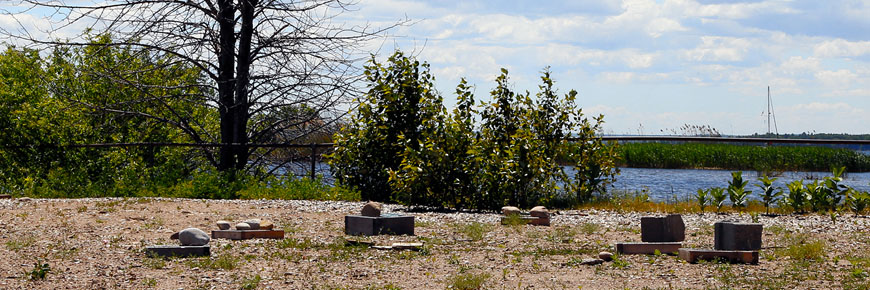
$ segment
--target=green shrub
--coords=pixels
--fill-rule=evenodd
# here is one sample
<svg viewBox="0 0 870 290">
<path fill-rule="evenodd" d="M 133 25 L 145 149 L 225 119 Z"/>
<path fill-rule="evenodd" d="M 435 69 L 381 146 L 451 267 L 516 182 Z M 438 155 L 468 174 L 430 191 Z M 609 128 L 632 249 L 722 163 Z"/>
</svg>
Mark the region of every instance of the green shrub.
<svg viewBox="0 0 870 290">
<path fill-rule="evenodd" d="M 615 166 L 614 145 L 602 141 L 595 133 L 600 130 L 603 116 L 589 120 L 574 103 L 577 94 L 574 90 L 560 97 L 555 90 L 548 71 L 544 71 L 535 101 L 528 93 L 517 93 L 511 90 L 506 69 L 496 80 L 496 88 L 491 91 L 492 102 L 479 104 L 479 115 L 470 88 L 463 80 L 457 88 L 458 105 L 451 113 L 445 109 L 441 98 L 434 89 L 427 65 L 410 59 L 397 51 L 384 66 L 373 59 L 366 68 L 366 75 L 371 83 L 370 88 L 348 126 L 335 136 L 336 148 L 330 159 L 334 175 L 341 183 L 360 190 L 362 199 L 389 200 L 412 206 L 495 210 L 506 204 L 527 207 L 544 204 L 574 204 L 591 200 L 593 193 L 602 193 L 618 172 Z M 569 177 L 559 162 L 573 166 L 574 176 Z M 475 128 L 475 120 L 479 120 L 479 128 Z"/>
<path fill-rule="evenodd" d="M 492 276 L 488 273 L 460 273 L 451 276 L 447 278 L 448 289 L 470 290 L 483 289 L 484 283 Z"/>
</svg>

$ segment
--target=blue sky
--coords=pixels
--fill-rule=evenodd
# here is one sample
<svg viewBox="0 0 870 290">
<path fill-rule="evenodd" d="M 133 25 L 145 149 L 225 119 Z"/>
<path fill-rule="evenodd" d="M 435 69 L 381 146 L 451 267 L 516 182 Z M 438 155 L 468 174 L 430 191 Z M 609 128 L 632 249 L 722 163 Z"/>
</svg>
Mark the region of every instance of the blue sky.
<svg viewBox="0 0 870 290">
<path fill-rule="evenodd" d="M 657 134 L 685 125 L 710 125 L 725 134 L 766 133 L 766 93 L 770 85 L 780 133 L 870 133 L 870 1 L 762 0 L 744 1 L 706 0 L 558 0 L 536 1 L 512 0 L 474 0 L 458 1 L 436 0 L 359 0 L 352 10 L 333 20 L 351 25 L 367 23 L 376 26 L 385 26 L 407 17 L 412 23 L 391 31 L 391 38 L 369 44 L 364 49 L 385 57 L 398 48 L 430 64 L 439 89 L 450 107 L 456 102 L 452 92 L 462 76 L 475 86 L 476 98 L 486 100 L 501 67 L 509 69 L 514 90 L 536 92 L 540 71 L 549 66 L 558 88 L 564 93 L 573 88 L 579 92 L 578 104 L 589 114 L 605 114 L 605 134 Z M 39 15 L 22 15 L 19 19 L 29 25 L 39 26 Z M 16 25 L 10 19 L 0 17 L 0 26 L 10 28 Z M 75 2 L 93 3 L 89 0 L 69 0 Z"/>
<path fill-rule="evenodd" d="M 676 129 L 685 124 L 713 126 L 725 134 L 748 134 L 767 131 L 765 110 L 768 84 L 771 88 L 779 132 L 870 133 L 870 21 L 870 1 L 717 1 L 713 0 L 537 1 L 474 1 L 361 0 L 353 11 L 342 18 L 382 25 L 406 17 L 415 22 L 391 32 L 396 37 L 371 46 L 385 56 L 397 47 L 430 64 L 439 89 L 449 104 L 454 103 L 452 93 L 461 76 L 476 86 L 476 98 L 486 100 L 501 66 L 509 70 L 515 90 L 535 92 L 540 71 L 549 65 L 562 93 L 575 88 L 580 94 L 578 104 L 589 114 L 605 114 L 605 132 L 613 134 L 662 134 L 661 130 Z"/>
</svg>

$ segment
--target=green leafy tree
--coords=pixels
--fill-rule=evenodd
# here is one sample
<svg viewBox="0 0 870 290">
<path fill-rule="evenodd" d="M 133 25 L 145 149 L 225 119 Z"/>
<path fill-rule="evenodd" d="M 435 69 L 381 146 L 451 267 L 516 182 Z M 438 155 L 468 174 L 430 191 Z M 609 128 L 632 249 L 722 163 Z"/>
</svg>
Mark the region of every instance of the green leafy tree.
<svg viewBox="0 0 870 290">
<path fill-rule="evenodd" d="M 441 98 L 433 99 L 434 103 L 423 108 L 434 111 L 426 115 L 434 117 L 423 121 L 420 142 L 417 147 L 407 146 L 401 155 L 402 160 L 398 170 L 391 170 L 391 183 L 395 192 L 395 199 L 403 204 L 431 206 L 442 208 L 474 208 L 478 191 L 474 181 L 477 171 L 477 164 L 472 153 L 476 140 L 474 129 L 474 101 L 471 89 L 463 79 L 456 89 L 458 103 L 452 114 L 448 114 L 441 103 Z"/>
<path fill-rule="evenodd" d="M 407 145 L 413 151 L 420 146 L 421 129 L 425 120 L 434 118 L 439 112 L 440 101 L 436 95 L 432 77 L 428 70 L 428 65 L 406 57 L 400 52 L 396 52 L 388 59 L 386 64 L 381 64 L 373 57 L 365 68 L 365 75 L 370 84 L 368 92 L 358 102 L 359 106 L 348 124 L 335 135 L 335 150 L 329 157 L 334 175 L 340 183 L 359 189 L 363 200 L 389 201 L 392 195 L 389 181 L 390 171 L 397 171 L 402 161 L 402 155 Z"/>
</svg>

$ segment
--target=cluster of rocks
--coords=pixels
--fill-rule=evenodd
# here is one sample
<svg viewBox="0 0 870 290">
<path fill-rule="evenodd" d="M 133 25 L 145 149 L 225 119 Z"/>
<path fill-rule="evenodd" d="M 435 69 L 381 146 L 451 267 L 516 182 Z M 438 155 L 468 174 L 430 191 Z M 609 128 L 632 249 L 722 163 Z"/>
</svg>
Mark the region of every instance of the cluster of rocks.
<svg viewBox="0 0 870 290">
<path fill-rule="evenodd" d="M 146 255 L 160 257 L 180 257 L 203 256 L 210 256 L 210 248 L 208 244 L 211 239 L 207 233 L 197 228 L 187 228 L 171 235 L 170 238 L 179 240 L 180 245 L 159 245 L 146 247 L 145 251 Z"/>
<path fill-rule="evenodd" d="M 250 219 L 237 223 L 235 226 L 236 230 L 270 230 L 274 229 L 274 224 L 269 221 L 258 219 Z M 220 230 L 231 230 L 231 222 L 222 220 L 216 222 L 217 226 Z"/>
<path fill-rule="evenodd" d="M 605 251 L 603 251 L 598 254 L 598 259 L 594 258 L 584 259 L 578 264 L 582 265 L 598 265 L 607 262 L 613 261 L 613 254 L 609 252 Z"/>
<path fill-rule="evenodd" d="M 501 218 L 502 224 L 507 223 L 508 219 L 513 216 L 517 216 L 528 224 L 546 226 L 550 226 L 550 214 L 547 208 L 543 206 L 536 206 L 531 209 L 527 214 L 523 213 L 519 208 L 512 206 L 506 206 L 502 208 L 502 214 L 505 216 Z"/>
</svg>

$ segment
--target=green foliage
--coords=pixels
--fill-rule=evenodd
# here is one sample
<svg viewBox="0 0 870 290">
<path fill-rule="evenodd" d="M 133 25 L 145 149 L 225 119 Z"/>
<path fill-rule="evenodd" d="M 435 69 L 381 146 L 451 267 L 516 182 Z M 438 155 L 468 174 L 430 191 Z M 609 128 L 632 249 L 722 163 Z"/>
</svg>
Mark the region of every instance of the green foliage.
<svg viewBox="0 0 870 290">
<path fill-rule="evenodd" d="M 447 278 L 448 289 L 472 290 L 483 289 L 484 283 L 492 276 L 488 273 L 459 273 L 451 276 Z"/>
<path fill-rule="evenodd" d="M 681 144 L 653 143 L 626 143 L 620 145 L 618 152 L 621 165 L 629 167 L 650 168 L 716 168 L 732 170 L 775 171 L 825 171 L 835 167 L 845 167 L 852 171 L 859 172 L 870 171 L 870 157 L 855 151 L 847 149 L 838 149 L 823 147 L 797 146 L 776 146 L 764 147 L 748 145 L 718 144 L 689 143 Z"/>
<path fill-rule="evenodd" d="M 845 204 L 856 216 L 861 214 L 867 209 L 870 204 L 870 193 L 866 192 L 859 192 L 855 190 L 850 189 L 847 194 L 847 198 Z"/>
<path fill-rule="evenodd" d="M 732 179 L 729 183 L 727 189 L 729 197 L 733 207 L 737 208 L 741 208 L 746 207 L 747 197 L 752 191 L 746 191 L 745 188 L 749 181 L 744 181 L 742 176 L 742 172 L 738 171 L 736 172 L 732 172 Z"/>
<path fill-rule="evenodd" d="M 706 190 L 702 189 L 698 189 L 695 197 L 698 204 L 701 212 L 704 212 L 705 207 L 709 204 L 711 203 L 710 189 Z"/>
<path fill-rule="evenodd" d="M 709 189 L 709 193 L 712 199 L 712 205 L 716 206 L 717 210 L 716 208 L 717 213 L 720 212 L 725 200 L 728 195 L 726 195 L 725 190 L 724 188 L 720 188 L 716 187 L 717 188 L 711 188 Z"/>
<path fill-rule="evenodd" d="M 432 77 L 429 73 L 427 64 L 421 64 L 406 57 L 400 52 L 396 52 L 387 61 L 385 65 L 380 63 L 373 57 L 365 68 L 365 75 L 369 83 L 369 91 L 358 101 L 359 105 L 349 124 L 336 134 L 334 152 L 329 156 L 334 176 L 343 184 L 354 187 L 360 191 L 363 200 L 389 201 L 392 193 L 389 182 L 389 171 L 399 169 L 406 146 L 415 149 L 420 145 L 421 128 L 426 120 L 431 119 L 438 108 L 434 108 L 437 99 Z"/>
<path fill-rule="evenodd" d="M 51 269 L 48 263 L 36 262 L 34 265 L 34 267 L 30 272 L 26 273 L 29 277 L 30 280 L 44 280 L 49 272 L 51 271 Z"/>
<path fill-rule="evenodd" d="M 201 77 L 198 70 L 170 63 L 162 63 L 144 51 L 122 46 L 104 46 L 97 45 L 77 48 L 57 48 L 44 58 L 36 51 L 8 49 L 0 55 L 0 128 L 4 133 L 0 138 L 0 145 L 30 145 L 34 146 L 0 148 L 0 191 L 43 197 L 135 196 L 142 189 L 152 191 L 158 187 L 170 186 L 188 175 L 203 161 L 189 149 L 168 147 L 63 148 L 68 144 L 145 142 L 189 142 L 181 131 L 142 115 L 117 114 L 118 110 L 136 110 L 146 114 L 168 110 L 195 118 L 207 125 L 207 114 L 189 103 L 179 102 L 168 102 L 159 107 L 148 101 L 169 94 L 197 95 L 202 89 L 184 84 L 195 83 Z M 139 81 L 153 86 L 145 89 L 129 87 L 120 81 L 119 71 L 136 71 Z M 108 43 L 109 36 L 92 36 L 92 44 Z M 95 109 L 99 107 L 114 110 L 114 115 Z"/>
<path fill-rule="evenodd" d="M 782 194 L 782 191 L 772 185 L 778 178 L 771 178 L 767 176 L 764 176 L 757 179 L 763 184 L 756 184 L 762 191 L 762 201 L 765 207 L 767 215 L 769 214 L 771 205 L 775 203 Z"/>
<path fill-rule="evenodd" d="M 789 193 L 785 200 L 785 204 L 790 207 L 791 207 L 793 211 L 797 213 L 801 213 L 805 212 L 807 201 L 807 190 L 804 186 L 803 181 L 799 180 L 796 180 L 786 185 L 788 186 Z"/>
<path fill-rule="evenodd" d="M 455 225 L 454 229 L 456 232 L 461 234 L 473 241 L 478 241 L 484 238 L 485 235 L 494 229 L 491 225 L 478 222 L 472 222 L 465 224 L 459 225 Z"/>
<path fill-rule="evenodd" d="M 593 193 L 602 192 L 615 178 L 614 146 L 595 136 L 602 122 L 602 115 L 590 121 L 574 103 L 577 94 L 574 90 L 560 97 L 555 90 L 548 71 L 544 71 L 539 91 L 533 99 L 528 92 L 518 93 L 511 90 L 506 69 L 496 80 L 497 87 L 490 92 L 492 102 L 480 104 L 477 111 L 471 89 L 464 80 L 457 87 L 458 106 L 450 113 L 444 108 L 441 97 L 433 88 L 433 80 L 426 65 L 410 59 L 397 51 L 384 65 L 372 60 L 366 68 L 371 87 L 351 121 L 335 138 L 336 148 L 330 160 L 336 178 L 343 184 L 360 189 L 363 199 L 390 200 L 409 205 L 444 208 L 497 209 L 506 204 L 524 207 L 561 202 L 571 204 L 590 200 Z M 573 165 L 574 176 L 570 178 L 557 160 Z M 474 128 L 479 115 L 479 130 Z M 574 143 L 567 142 L 569 137 L 576 139 Z"/>
</svg>

